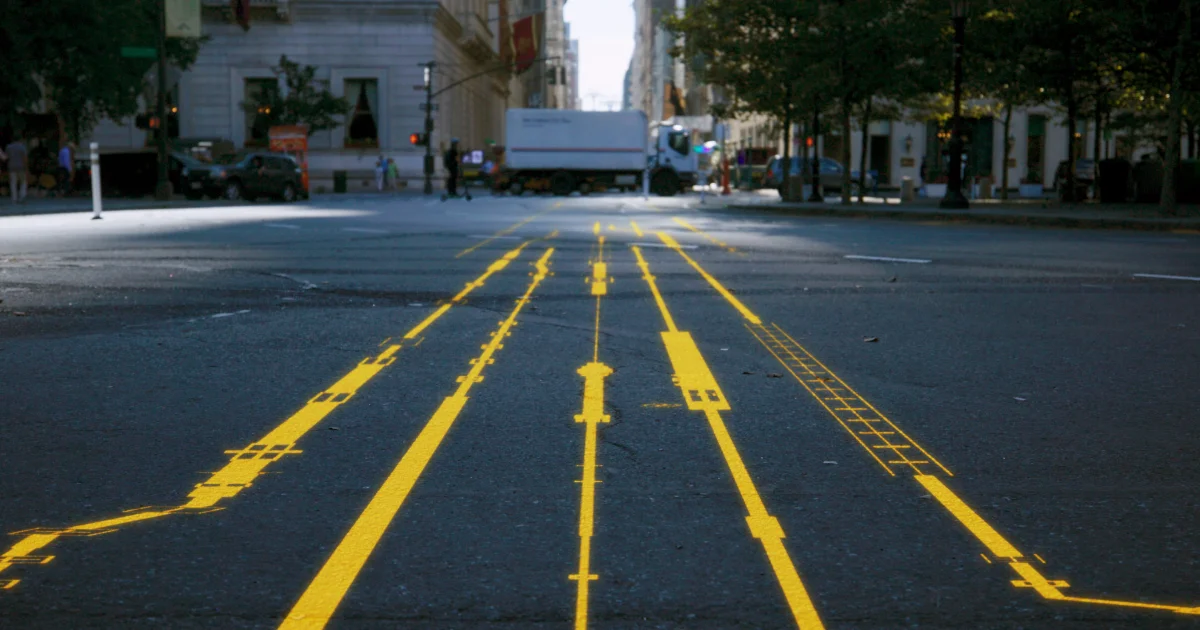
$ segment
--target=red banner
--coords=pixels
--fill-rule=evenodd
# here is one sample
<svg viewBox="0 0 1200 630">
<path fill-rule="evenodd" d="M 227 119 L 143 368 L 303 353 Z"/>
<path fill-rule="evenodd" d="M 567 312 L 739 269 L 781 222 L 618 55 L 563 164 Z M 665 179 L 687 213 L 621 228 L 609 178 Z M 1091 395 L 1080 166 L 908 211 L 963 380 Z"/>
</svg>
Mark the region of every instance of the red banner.
<svg viewBox="0 0 1200 630">
<path fill-rule="evenodd" d="M 513 25 L 513 45 L 515 52 L 516 72 L 522 72 L 530 68 L 537 59 L 540 51 L 542 26 L 542 15 L 540 13 L 517 20 Z"/>
</svg>

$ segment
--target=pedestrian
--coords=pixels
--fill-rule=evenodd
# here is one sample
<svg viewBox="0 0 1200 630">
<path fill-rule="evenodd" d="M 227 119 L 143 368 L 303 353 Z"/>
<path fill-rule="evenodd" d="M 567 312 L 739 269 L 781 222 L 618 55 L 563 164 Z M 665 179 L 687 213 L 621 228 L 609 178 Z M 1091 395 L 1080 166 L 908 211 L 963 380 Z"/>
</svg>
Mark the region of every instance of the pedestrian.
<svg viewBox="0 0 1200 630">
<path fill-rule="evenodd" d="M 24 203 L 28 191 L 29 169 L 28 149 L 19 134 L 4 148 L 8 158 L 8 165 L 10 193 L 13 203 Z"/>
<path fill-rule="evenodd" d="M 444 167 L 447 172 L 447 191 L 450 196 L 457 196 L 457 189 L 459 174 L 459 150 L 458 148 L 459 140 L 455 138 L 451 140 L 451 145 L 444 155 Z"/>
<path fill-rule="evenodd" d="M 379 192 L 383 192 L 386 178 L 386 165 L 385 158 L 381 155 L 377 161 L 375 168 L 375 175 L 376 187 Z"/>
<path fill-rule="evenodd" d="M 69 142 L 65 142 L 59 150 L 57 175 L 59 186 L 59 195 L 66 198 L 71 192 L 74 175 L 74 148 L 73 144 Z"/>
<path fill-rule="evenodd" d="M 387 158 L 387 174 L 389 182 L 389 190 L 395 191 L 399 189 L 399 184 L 400 174 L 398 166 L 393 158 Z"/>
</svg>

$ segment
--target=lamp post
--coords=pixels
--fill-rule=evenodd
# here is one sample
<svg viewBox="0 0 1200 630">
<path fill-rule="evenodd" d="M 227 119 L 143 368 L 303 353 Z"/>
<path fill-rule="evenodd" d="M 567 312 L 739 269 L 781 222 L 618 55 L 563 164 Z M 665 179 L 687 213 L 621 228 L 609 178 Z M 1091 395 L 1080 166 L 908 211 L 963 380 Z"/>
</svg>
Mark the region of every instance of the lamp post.
<svg viewBox="0 0 1200 630">
<path fill-rule="evenodd" d="M 971 206 L 962 192 L 962 154 L 963 148 L 961 107 L 963 72 L 963 54 L 965 42 L 965 27 L 968 5 L 968 0 L 950 0 L 954 31 L 953 49 L 954 73 L 952 135 L 950 141 L 950 149 L 949 180 L 946 194 L 940 204 L 940 208 L 953 209 L 967 209 Z"/>
</svg>

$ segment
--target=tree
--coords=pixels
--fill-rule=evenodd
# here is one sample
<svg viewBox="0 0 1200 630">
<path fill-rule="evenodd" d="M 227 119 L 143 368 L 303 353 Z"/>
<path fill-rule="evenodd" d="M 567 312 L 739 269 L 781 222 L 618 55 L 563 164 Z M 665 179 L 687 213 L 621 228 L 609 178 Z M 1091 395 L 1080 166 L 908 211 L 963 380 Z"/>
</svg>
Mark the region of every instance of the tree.
<svg viewBox="0 0 1200 630">
<path fill-rule="evenodd" d="M 337 97 L 332 94 L 325 83 L 316 79 L 316 67 L 291 61 L 286 55 L 281 57 L 278 66 L 272 68 L 276 75 L 284 78 L 286 92 L 271 90 L 242 103 L 243 109 L 250 113 L 261 113 L 270 125 L 307 125 L 310 136 L 316 132 L 335 128 L 341 124 L 338 118 L 347 116 L 352 106 L 345 98 Z"/>
<path fill-rule="evenodd" d="M 808 45 L 808 27 L 815 17 L 814 4 L 789 0 L 712 0 L 687 9 L 682 17 L 670 17 L 663 21 L 667 29 L 683 41 L 671 51 L 673 55 L 688 58 L 703 57 L 707 62 L 697 73 L 701 80 L 722 87 L 729 97 L 724 109 L 726 115 L 767 114 L 781 120 L 784 133 L 784 150 L 781 172 L 785 192 L 790 171 L 791 126 L 798 114 L 797 102 L 806 102 L 806 95 L 818 87 L 816 81 L 800 82 L 811 56 Z"/>
<path fill-rule="evenodd" d="M 50 2 L 35 0 L 3 0 L 4 8 L 0 16 L 0 66 L 11 69 L 0 82 L 0 116 L 11 124 L 21 112 L 33 108 L 44 98 L 60 117 L 68 137 L 79 142 L 101 118 L 122 119 L 138 113 L 140 96 L 149 91 L 153 61 L 121 58 L 122 46 L 153 46 L 157 39 L 161 0 L 57 0 Z M 167 48 L 168 62 L 184 70 L 194 62 L 202 41 L 170 39 Z"/>
<path fill-rule="evenodd" d="M 1033 26 L 1021 9 L 1021 0 L 993 0 L 976 11 L 976 17 L 968 21 L 968 42 L 971 42 L 970 71 L 965 78 L 965 90 L 969 98 L 980 99 L 991 104 L 988 108 L 990 115 L 1002 115 L 1003 147 L 1001 169 L 1001 200 L 1007 200 L 1010 185 L 1008 165 L 1012 148 L 1008 140 L 1011 134 L 1011 123 L 1014 109 L 1032 104 L 1038 100 L 1039 91 L 1028 65 L 1027 50 Z"/>
<path fill-rule="evenodd" d="M 1197 0 L 1105 0 L 1110 10 L 1125 25 L 1119 32 L 1118 51 L 1126 68 L 1138 103 L 1158 104 L 1165 123 L 1164 172 L 1160 206 L 1168 213 L 1178 212 L 1176 176 L 1180 162 L 1182 126 L 1186 110 L 1200 88 L 1200 27 L 1197 23 Z"/>
</svg>

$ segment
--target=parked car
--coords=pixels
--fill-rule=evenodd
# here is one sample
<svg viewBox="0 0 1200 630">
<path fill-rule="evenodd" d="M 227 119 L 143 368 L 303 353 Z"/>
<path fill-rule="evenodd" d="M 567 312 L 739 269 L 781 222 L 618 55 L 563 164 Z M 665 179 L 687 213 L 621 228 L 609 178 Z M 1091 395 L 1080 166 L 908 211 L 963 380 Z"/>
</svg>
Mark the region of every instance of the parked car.
<svg viewBox="0 0 1200 630">
<path fill-rule="evenodd" d="M 840 162 L 828 157 L 820 157 L 820 171 L 822 187 L 826 190 L 840 192 L 841 188 L 844 169 Z M 763 178 L 762 188 L 773 188 L 782 192 L 782 179 L 780 175 L 780 166 L 781 156 L 776 156 L 768 162 Z M 811 173 L 811 158 L 805 158 L 798 156 L 791 156 L 791 164 L 790 175 L 794 176 Z M 853 179 L 852 187 L 856 192 L 859 178 L 859 171 L 855 170 L 850 172 Z M 866 185 L 868 189 L 876 187 L 875 179 L 869 171 L 866 180 Z M 800 167 L 803 161 L 803 169 Z"/>
<path fill-rule="evenodd" d="M 231 200 L 243 199 L 251 202 L 259 197 L 273 197 L 286 202 L 293 202 L 303 194 L 301 167 L 293 157 L 283 154 L 255 151 L 222 156 L 211 168 L 205 188 L 207 194 Z"/>
<path fill-rule="evenodd" d="M 1075 163 L 1075 170 L 1076 200 L 1086 199 L 1088 190 L 1096 180 L 1096 165 L 1095 160 L 1088 158 L 1076 158 Z M 1066 177 L 1068 165 L 1066 160 L 1060 162 L 1056 169 L 1052 187 L 1058 193 L 1060 197 L 1064 196 L 1067 177 Z"/>
<path fill-rule="evenodd" d="M 187 198 L 191 200 L 199 200 L 211 187 L 210 182 L 213 165 L 203 162 L 183 153 L 172 153 L 169 165 L 169 175 L 174 192 L 183 194 Z"/>
</svg>

